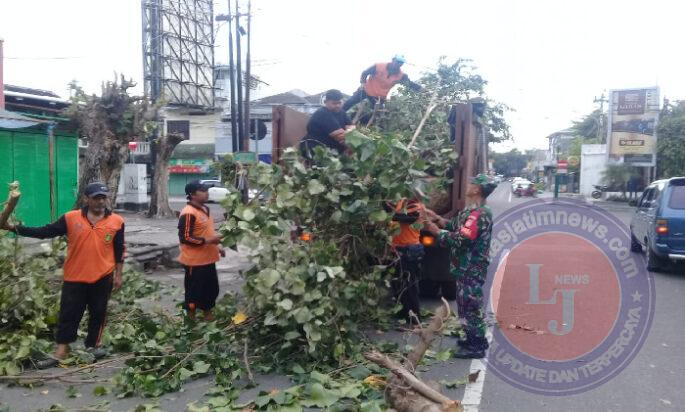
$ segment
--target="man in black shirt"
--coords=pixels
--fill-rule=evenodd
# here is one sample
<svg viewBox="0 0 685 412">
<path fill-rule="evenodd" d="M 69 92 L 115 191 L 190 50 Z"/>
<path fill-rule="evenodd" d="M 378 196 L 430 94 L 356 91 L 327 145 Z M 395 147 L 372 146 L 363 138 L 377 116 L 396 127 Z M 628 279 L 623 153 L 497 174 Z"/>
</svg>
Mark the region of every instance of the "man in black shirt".
<svg viewBox="0 0 685 412">
<path fill-rule="evenodd" d="M 339 90 L 331 89 L 325 93 L 324 107 L 317 110 L 311 117 L 307 125 L 307 134 L 300 143 L 300 150 L 303 157 L 309 160 L 313 158 L 313 149 L 317 146 L 323 146 L 342 154 L 348 149 L 344 142 L 345 138 L 345 131 L 354 128 L 346 113 L 342 111 L 342 101 L 343 95 Z"/>
</svg>

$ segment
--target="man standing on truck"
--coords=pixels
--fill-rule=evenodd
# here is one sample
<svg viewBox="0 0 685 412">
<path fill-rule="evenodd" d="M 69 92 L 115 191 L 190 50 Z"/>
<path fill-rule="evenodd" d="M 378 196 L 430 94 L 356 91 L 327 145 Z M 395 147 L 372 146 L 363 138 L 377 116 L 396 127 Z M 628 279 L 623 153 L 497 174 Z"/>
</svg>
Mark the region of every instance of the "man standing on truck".
<svg viewBox="0 0 685 412">
<path fill-rule="evenodd" d="M 392 281 L 393 291 L 402 308 L 399 315 L 410 324 L 419 320 L 420 313 L 419 288 L 420 264 L 424 254 L 424 250 L 420 240 L 419 228 L 414 227 L 420 216 L 420 212 L 424 205 L 416 200 L 402 199 L 395 204 L 388 202 L 385 208 L 387 212 L 393 212 L 392 222 L 394 227 L 399 230 L 392 240 L 393 248 L 398 258 L 394 266 L 395 276 Z"/>
<path fill-rule="evenodd" d="M 373 65 L 362 72 L 360 80 L 361 85 L 357 91 L 345 103 L 342 110 L 346 112 L 351 108 L 366 98 L 371 102 L 373 107 L 378 99 L 382 105 L 384 103 L 390 90 L 398 83 L 406 86 L 415 91 L 420 91 L 423 89 L 418 83 L 412 82 L 406 74 L 402 72 L 401 67 L 405 62 L 404 56 L 400 55 L 395 55 L 390 63 L 378 63 Z"/>
<path fill-rule="evenodd" d="M 342 154 L 348 150 L 345 144 L 345 131 L 355 128 L 347 115 L 342 109 L 342 104 L 343 94 L 338 90 L 332 89 L 325 92 L 324 103 L 324 107 L 318 109 L 309 120 L 307 124 L 307 134 L 300 143 L 300 152 L 305 159 L 311 160 L 313 157 L 313 151 L 316 146 L 323 146 Z"/>
<path fill-rule="evenodd" d="M 486 327 L 483 312 L 483 286 L 486 279 L 489 262 L 489 249 L 493 222 L 491 209 L 485 204 L 486 198 L 496 189 L 496 184 L 492 183 L 484 173 L 473 178 L 466 192 L 467 207 L 450 221 L 439 216 L 434 211 L 426 210 L 425 217 L 425 228 L 437 238 L 441 245 L 449 248 L 451 269 L 457 281 L 457 301 L 459 316 L 467 321 L 464 327 L 465 337 L 458 342 L 458 349 L 453 356 L 460 358 L 483 358 L 489 345 L 485 336 Z"/>
<path fill-rule="evenodd" d="M 29 227 L 6 224 L 4 229 L 12 231 L 21 236 L 43 239 L 67 235 L 67 253 L 63 268 L 63 280 L 56 336 L 57 345 L 53 357 L 38 362 L 36 366 L 41 369 L 56 366 L 60 360 L 64 360 L 70 352 L 70 344 L 76 340 L 79 325 L 87 307 L 89 316 L 85 347 L 97 359 L 107 354 L 103 349 L 98 348 L 106 320 L 107 305 L 112 290 L 118 290 L 123 283 L 124 241 L 124 219 L 107 208 L 108 188 L 102 182 L 88 184 L 85 189 L 86 206 L 81 209 L 68 212 L 52 223 L 41 227 Z"/>
<path fill-rule="evenodd" d="M 221 240 L 220 236 L 216 234 L 212 217 L 206 204 L 208 200 L 208 188 L 198 180 L 186 184 L 185 191 L 189 203 L 180 212 L 178 227 L 178 232 L 180 243 L 180 252 L 179 261 L 183 264 L 185 273 L 184 282 L 185 294 L 184 305 L 190 318 L 194 318 L 197 309 L 202 309 L 205 321 L 213 320 L 212 310 L 219 294 L 219 287 L 216 263 L 226 253 L 220 246 Z"/>
</svg>

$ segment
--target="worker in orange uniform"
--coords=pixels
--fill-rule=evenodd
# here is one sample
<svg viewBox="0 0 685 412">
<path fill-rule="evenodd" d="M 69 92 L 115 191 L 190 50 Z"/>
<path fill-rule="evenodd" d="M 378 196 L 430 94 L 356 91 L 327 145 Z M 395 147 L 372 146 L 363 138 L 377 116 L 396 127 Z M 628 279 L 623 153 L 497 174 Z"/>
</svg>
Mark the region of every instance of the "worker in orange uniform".
<svg viewBox="0 0 685 412">
<path fill-rule="evenodd" d="M 394 213 L 392 218 L 393 226 L 399 226 L 398 232 L 392 239 L 393 248 L 397 254 L 398 258 L 393 266 L 395 273 L 395 277 L 392 282 L 396 299 L 403 305 L 399 315 L 410 323 L 415 323 L 420 315 L 419 288 L 420 264 L 424 254 L 424 250 L 420 240 L 420 227 L 415 227 L 423 205 L 416 200 L 402 199 L 395 204 L 387 203 L 386 210 Z"/>
<path fill-rule="evenodd" d="M 84 191 L 86 206 L 81 209 L 68 212 L 52 223 L 41 227 L 29 227 L 6 224 L 4 228 L 22 236 L 43 239 L 67 235 L 67 253 L 63 268 L 63 280 L 56 337 L 57 346 L 52 357 L 39 361 L 36 365 L 40 369 L 56 366 L 60 360 L 64 360 L 70 352 L 70 344 L 76 340 L 79 325 L 87 307 L 89 316 L 85 347 L 96 359 L 107 355 L 103 348 L 98 348 L 106 321 L 107 304 L 112 290 L 120 289 L 123 281 L 123 266 L 125 246 L 124 239 L 124 219 L 107 208 L 109 193 L 107 186 L 102 183 L 96 182 L 87 185 Z"/>
<path fill-rule="evenodd" d="M 398 83 L 406 86 L 415 91 L 420 91 L 423 89 L 418 83 L 412 82 L 406 74 L 402 72 L 401 67 L 405 62 L 404 56 L 400 55 L 395 55 L 390 63 L 378 63 L 368 68 L 362 72 L 360 80 L 361 84 L 359 88 L 343 105 L 343 111 L 346 112 L 351 108 L 368 97 L 373 107 L 378 99 L 383 105 L 390 90 Z"/>
<path fill-rule="evenodd" d="M 180 243 L 180 254 L 179 261 L 183 264 L 185 272 L 184 282 L 185 294 L 184 305 L 190 318 L 194 318 L 197 309 L 203 310 L 205 320 L 209 321 L 213 320 L 212 310 L 215 305 L 219 292 L 218 276 L 215 263 L 223 256 L 225 256 L 225 251 L 220 247 L 221 239 L 214 230 L 214 222 L 206 205 L 208 201 L 208 188 L 198 180 L 188 183 L 185 188 L 188 202 L 179 215 L 178 231 Z"/>
</svg>

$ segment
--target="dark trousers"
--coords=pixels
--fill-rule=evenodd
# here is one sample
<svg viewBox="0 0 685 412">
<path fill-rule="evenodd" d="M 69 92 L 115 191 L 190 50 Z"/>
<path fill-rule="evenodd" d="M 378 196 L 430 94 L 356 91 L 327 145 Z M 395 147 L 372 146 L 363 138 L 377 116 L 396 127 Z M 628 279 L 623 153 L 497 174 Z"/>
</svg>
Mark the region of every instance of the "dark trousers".
<svg viewBox="0 0 685 412">
<path fill-rule="evenodd" d="M 85 347 L 94 347 L 98 346 L 106 321 L 107 304 L 112 290 L 113 282 L 113 277 L 111 273 L 94 283 L 72 282 L 64 281 L 62 287 L 59 320 L 56 336 L 57 344 L 69 344 L 76 340 L 79 325 L 87 307 L 89 313 L 87 336 L 85 342 Z"/>
<path fill-rule="evenodd" d="M 366 98 L 370 103 L 372 108 L 375 106 L 376 102 L 379 98 L 368 95 L 363 88 L 359 88 L 343 105 L 343 111 L 347 111 L 354 106 L 359 103 Z M 385 103 L 385 98 L 380 98 L 381 104 Z"/>
<path fill-rule="evenodd" d="M 212 264 L 199 266 L 184 266 L 185 274 L 184 280 L 185 294 L 185 300 L 184 304 L 185 308 L 190 310 L 199 309 L 205 311 L 210 310 L 215 306 L 217 298 L 219 294 L 219 286 L 216 266 L 213 262 Z"/>
<path fill-rule="evenodd" d="M 419 288 L 420 264 L 423 257 L 423 248 L 420 244 L 415 246 L 401 247 L 395 248 L 400 256 L 394 266 L 395 272 L 395 276 L 392 282 L 393 290 L 396 298 L 402 306 L 399 316 L 410 321 L 409 311 L 413 312 L 418 317 L 420 313 Z"/>
</svg>

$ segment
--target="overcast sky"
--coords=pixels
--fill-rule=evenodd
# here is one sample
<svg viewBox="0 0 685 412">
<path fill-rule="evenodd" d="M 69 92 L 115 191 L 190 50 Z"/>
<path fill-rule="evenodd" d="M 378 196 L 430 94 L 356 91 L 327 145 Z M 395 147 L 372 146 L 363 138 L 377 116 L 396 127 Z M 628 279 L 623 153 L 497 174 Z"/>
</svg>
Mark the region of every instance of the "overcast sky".
<svg viewBox="0 0 685 412">
<path fill-rule="evenodd" d="M 263 96 L 297 88 L 313 93 L 334 87 L 350 94 L 357 86 L 360 72 L 373 63 L 389 59 L 398 52 L 407 56 L 406 73 L 415 78 L 434 65 L 440 56 L 469 58 L 488 82 L 487 95 L 516 109 L 507 115 L 515 140 L 495 149 L 546 147 L 546 135 L 565 128 L 595 107 L 592 99 L 608 89 L 659 85 L 662 95 L 672 100 L 685 99 L 685 55 L 682 44 L 685 1 L 648 1 L 548 0 L 544 1 L 482 0 L 475 1 L 253 0 L 253 73 L 271 85 L 258 91 Z M 141 19 L 140 0 L 0 0 L 0 37 L 5 40 L 5 83 L 51 90 L 67 97 L 67 82 L 76 78 L 87 91 L 98 92 L 101 81 L 112 78 L 117 71 L 142 82 Z M 216 64 L 227 62 L 226 26 L 217 26 Z M 216 1 L 215 14 L 225 13 L 227 1 Z"/>
</svg>

